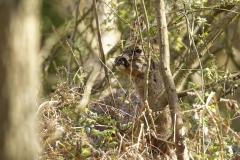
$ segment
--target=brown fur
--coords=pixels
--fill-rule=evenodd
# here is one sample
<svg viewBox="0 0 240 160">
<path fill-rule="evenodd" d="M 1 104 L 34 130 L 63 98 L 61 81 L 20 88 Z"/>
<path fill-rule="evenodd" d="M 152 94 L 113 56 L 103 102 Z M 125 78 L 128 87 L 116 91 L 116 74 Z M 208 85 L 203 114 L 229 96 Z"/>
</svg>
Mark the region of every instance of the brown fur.
<svg viewBox="0 0 240 160">
<path fill-rule="evenodd" d="M 92 102 L 93 103 L 89 106 L 89 110 L 93 112 L 97 113 L 100 115 L 104 115 L 106 114 L 111 116 L 111 118 L 112 118 L 123 124 L 128 124 L 126 123 L 131 122 L 135 119 L 134 118 L 138 117 L 141 109 L 142 104 L 140 96 L 134 91 L 129 94 L 130 93 L 124 93 L 124 91 L 123 90 L 119 90 L 115 92 L 114 91 L 113 95 L 115 102 L 115 106 L 112 106 L 111 104 L 111 100 L 109 95 L 106 96 L 101 98 L 100 100 Z"/>
<path fill-rule="evenodd" d="M 115 59 L 115 64 L 118 70 L 131 78 L 134 85 L 135 91 L 130 94 L 130 99 L 133 106 L 129 108 L 127 104 L 123 101 L 119 101 L 119 97 L 120 97 L 124 94 L 121 90 L 114 93 L 115 102 L 115 106 L 118 110 L 117 112 L 124 112 L 126 113 L 123 119 L 116 115 L 116 111 L 112 112 L 115 109 L 107 109 L 106 105 L 102 105 L 105 104 L 111 104 L 109 95 L 100 100 L 102 104 L 95 105 L 90 106 L 90 110 L 94 111 L 98 113 L 103 113 L 107 111 L 111 116 L 114 115 L 114 118 L 121 121 L 123 123 L 127 123 L 132 121 L 139 116 L 140 110 L 143 106 L 144 90 L 145 83 L 146 81 L 145 77 L 145 73 L 147 69 L 147 62 L 146 55 L 144 54 L 142 46 L 137 43 L 136 33 L 138 25 L 134 25 L 136 26 L 132 29 L 130 40 L 131 40 L 120 55 Z M 162 78 L 157 64 L 152 60 L 151 62 L 149 74 L 148 79 L 149 80 L 148 87 L 148 97 L 147 97 L 150 109 L 160 111 L 154 121 L 157 132 L 157 137 L 166 140 L 170 136 L 172 123 L 170 112 L 169 108 L 160 104 L 157 100 L 159 96 L 164 90 L 164 86 Z M 158 49 L 158 38 L 153 36 L 150 40 L 152 49 Z M 150 143 L 158 148 L 161 146 L 162 142 L 156 139 Z M 161 147 L 162 152 L 166 153 L 166 148 Z M 141 17 L 140 27 L 143 26 L 142 19 Z M 176 155 L 167 154 L 168 155 L 173 158 Z"/>
<path fill-rule="evenodd" d="M 116 58 L 115 62 L 118 70 L 127 75 L 131 77 L 136 90 L 142 99 L 143 99 L 145 90 L 144 92 L 145 81 L 144 77 L 147 67 L 147 60 L 142 50 L 142 49 L 141 45 L 134 43 L 131 42 L 130 45 L 126 46 L 121 55 Z M 150 70 L 148 80 L 149 80 L 148 89 L 148 100 L 149 104 L 155 104 L 152 102 L 155 102 L 164 89 L 164 85 L 161 77 L 160 72 L 158 67 L 154 61 L 152 61 L 150 66 Z M 158 110 L 161 110 L 160 113 L 155 121 L 155 123 L 158 135 L 162 138 L 166 139 L 169 135 L 171 127 L 171 118 L 169 108 L 164 106 L 160 106 L 161 104 L 156 103 L 157 106 L 150 106 L 151 109 L 156 108 L 158 108 Z M 139 52 L 140 49 L 142 53 L 137 53 Z"/>
</svg>

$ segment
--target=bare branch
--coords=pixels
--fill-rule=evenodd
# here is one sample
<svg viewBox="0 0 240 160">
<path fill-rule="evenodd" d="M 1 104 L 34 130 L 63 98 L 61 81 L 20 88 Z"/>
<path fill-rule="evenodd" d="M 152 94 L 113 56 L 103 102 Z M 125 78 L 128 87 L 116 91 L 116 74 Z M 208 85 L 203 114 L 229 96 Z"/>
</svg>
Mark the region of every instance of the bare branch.
<svg viewBox="0 0 240 160">
<path fill-rule="evenodd" d="M 203 44 L 198 47 L 197 46 L 197 50 L 194 50 L 193 53 L 189 54 L 188 58 L 186 62 L 183 66 L 184 69 L 190 69 L 188 70 L 183 70 L 179 71 L 175 78 L 176 89 L 180 87 L 183 81 L 191 72 L 191 70 L 198 60 L 198 56 L 199 54 L 200 58 L 205 54 L 212 45 L 213 43 L 220 34 L 228 25 L 232 23 L 235 18 L 239 15 L 240 7 L 240 2 L 238 2 L 238 5 L 237 5 L 231 9 L 231 11 L 220 21 L 213 27 L 209 34 L 206 38 L 204 44 Z"/>
<path fill-rule="evenodd" d="M 213 82 L 206 84 L 202 86 L 200 86 L 194 89 L 190 89 L 182 91 L 177 93 L 179 98 L 180 98 L 191 95 L 197 90 L 204 88 L 207 89 L 215 86 L 220 84 L 221 82 L 226 81 L 235 81 L 239 79 L 240 79 L 240 74 L 238 73 L 237 73 L 233 75 L 226 79 L 227 78 L 224 78 L 220 80 L 217 82 Z"/>
</svg>

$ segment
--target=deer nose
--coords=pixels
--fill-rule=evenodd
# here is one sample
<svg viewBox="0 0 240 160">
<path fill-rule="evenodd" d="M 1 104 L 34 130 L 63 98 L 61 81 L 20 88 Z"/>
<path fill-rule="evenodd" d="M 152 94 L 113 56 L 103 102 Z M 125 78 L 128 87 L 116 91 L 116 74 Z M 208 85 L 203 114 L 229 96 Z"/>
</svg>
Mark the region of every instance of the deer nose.
<svg viewBox="0 0 240 160">
<path fill-rule="evenodd" d="M 123 66 L 127 67 L 128 64 L 127 59 L 121 56 L 117 57 L 114 61 L 114 64 L 117 66 L 123 65 Z"/>
<path fill-rule="evenodd" d="M 121 59 L 121 57 L 117 57 L 116 59 L 115 57 L 114 64 L 117 65 L 118 64 L 120 59 Z"/>
</svg>

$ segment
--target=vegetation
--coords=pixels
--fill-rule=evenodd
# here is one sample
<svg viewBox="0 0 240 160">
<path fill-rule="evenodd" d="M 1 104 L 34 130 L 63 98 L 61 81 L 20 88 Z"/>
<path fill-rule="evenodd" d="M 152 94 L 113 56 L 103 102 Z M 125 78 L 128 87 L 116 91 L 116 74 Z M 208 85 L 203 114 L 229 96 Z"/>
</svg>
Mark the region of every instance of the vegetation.
<svg viewBox="0 0 240 160">
<path fill-rule="evenodd" d="M 165 81 L 165 91 L 158 98 L 164 108 L 169 104 L 172 112 L 177 114 L 177 120 L 173 119 L 176 114 L 172 114 L 173 124 L 169 130 L 170 135 L 164 144 L 168 144 L 170 147 L 165 152 L 151 144 L 153 136 L 154 130 L 159 124 L 152 124 L 151 118 L 155 120 L 158 114 L 159 108 L 150 107 L 146 110 L 142 109 L 137 118 L 133 120 L 126 120 L 126 117 L 135 117 L 124 112 L 119 108 L 115 108 L 111 99 L 115 98 L 119 106 L 124 105 L 130 108 L 136 106 L 131 97 L 135 90 L 131 78 L 119 72 L 114 65 L 115 58 L 120 55 L 128 43 L 133 23 L 142 13 L 146 19 L 145 23 L 147 27 L 136 32 L 144 44 L 148 44 L 148 38 L 158 36 L 160 25 L 156 19 L 155 10 L 160 1 L 128 0 L 70 0 L 66 1 L 48 0 L 42 0 L 41 13 L 41 44 L 40 48 L 42 67 L 42 78 L 43 94 L 40 94 L 35 115 L 38 123 L 38 134 L 40 145 L 39 159 L 151 159 L 160 159 L 169 154 L 170 150 L 176 148 L 175 139 L 181 133 L 175 130 L 181 128 L 182 136 L 182 144 L 187 147 L 189 159 L 223 159 L 240 159 L 240 111 L 239 107 L 240 97 L 240 55 L 240 49 L 239 45 L 240 37 L 239 23 L 240 2 L 236 0 L 175 0 L 165 1 L 165 7 L 170 55 L 170 65 L 165 67 L 170 69 L 173 79 L 168 80 L 176 83 L 169 83 L 167 88 Z M 166 43 L 159 50 L 155 50 L 151 56 L 146 54 L 146 58 L 151 58 L 158 64 L 163 63 L 165 52 L 162 48 Z M 92 111 L 91 106 L 100 106 L 105 105 L 106 110 L 101 113 Z M 182 110 L 177 110 L 171 104 L 174 100 L 174 95 L 178 96 L 178 103 Z M 103 104 L 103 100 L 109 100 L 108 104 Z M 125 121 L 120 121 L 118 117 L 122 117 Z M 5 67 L 0 64 L 0 70 Z M 5 57 L 0 53 L 1 58 Z M 0 99 L 1 104 L 4 100 Z"/>
</svg>

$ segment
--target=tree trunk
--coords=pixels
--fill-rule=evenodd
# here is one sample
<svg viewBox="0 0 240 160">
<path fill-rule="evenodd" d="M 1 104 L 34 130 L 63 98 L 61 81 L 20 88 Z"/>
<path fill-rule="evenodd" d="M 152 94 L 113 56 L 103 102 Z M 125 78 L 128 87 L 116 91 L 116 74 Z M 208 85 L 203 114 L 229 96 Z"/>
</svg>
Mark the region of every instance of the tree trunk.
<svg viewBox="0 0 240 160">
<path fill-rule="evenodd" d="M 3 0 L 0 4 L 0 81 L 0 104 L 1 108 L 0 117 L 0 160 L 31 160 L 36 159 L 38 143 L 37 144 L 36 130 L 35 115 L 37 95 L 40 88 L 38 75 L 39 77 L 39 58 L 38 56 L 40 40 L 39 15 L 40 0 Z"/>
<path fill-rule="evenodd" d="M 182 129 L 183 122 L 181 116 L 181 109 L 179 105 L 177 93 L 172 74 L 170 68 L 170 55 L 168 37 L 167 25 L 166 21 L 165 8 L 164 0 L 155 0 L 155 4 L 156 16 L 158 26 L 159 42 L 159 46 L 161 54 L 160 62 L 161 64 L 161 75 L 163 76 L 163 80 L 167 96 L 169 107 L 171 111 L 171 114 L 173 125 L 175 125 L 174 130 L 175 138 L 174 136 L 177 158 L 179 160 L 187 160 L 189 159 L 186 144 L 184 137 L 184 133 L 182 132 L 183 128 Z"/>
</svg>

